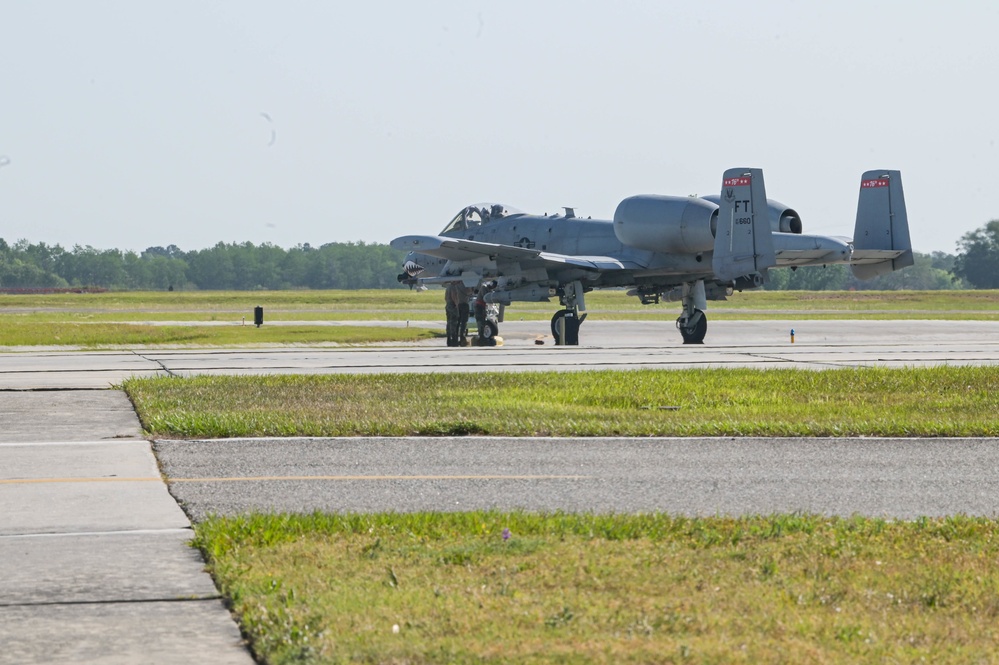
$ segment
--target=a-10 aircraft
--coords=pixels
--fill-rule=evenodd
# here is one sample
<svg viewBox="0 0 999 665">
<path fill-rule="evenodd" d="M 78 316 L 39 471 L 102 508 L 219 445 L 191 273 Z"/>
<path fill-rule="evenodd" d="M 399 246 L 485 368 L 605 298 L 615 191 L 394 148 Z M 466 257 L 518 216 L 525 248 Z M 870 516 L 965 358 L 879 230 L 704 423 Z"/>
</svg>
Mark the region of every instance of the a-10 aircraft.
<svg viewBox="0 0 999 665">
<path fill-rule="evenodd" d="M 874 170 L 862 174 L 854 238 L 802 234 L 802 222 L 796 210 L 767 197 L 761 168 L 735 168 L 724 171 L 720 194 L 702 197 L 643 195 L 626 198 L 617 206 L 613 221 L 577 218 L 570 207 L 557 216 L 530 215 L 499 204 L 470 205 L 458 213 L 439 235 L 410 235 L 393 239 L 391 247 L 409 252 L 398 280 L 413 286 L 461 281 L 468 287 L 485 290 L 484 301 L 504 305 L 519 301 L 547 301 L 556 296 L 562 307 L 552 318 L 552 331 L 558 344 L 578 344 L 579 328 L 586 315 L 584 294 L 595 288 L 627 288 L 645 304 L 679 300 L 683 309 L 676 323 L 684 343 L 702 343 L 707 332 L 706 300 L 724 300 L 735 291 L 760 287 L 766 282 L 769 268 L 849 263 L 856 278 L 865 279 L 912 265 L 913 261 L 900 171 Z"/>
</svg>

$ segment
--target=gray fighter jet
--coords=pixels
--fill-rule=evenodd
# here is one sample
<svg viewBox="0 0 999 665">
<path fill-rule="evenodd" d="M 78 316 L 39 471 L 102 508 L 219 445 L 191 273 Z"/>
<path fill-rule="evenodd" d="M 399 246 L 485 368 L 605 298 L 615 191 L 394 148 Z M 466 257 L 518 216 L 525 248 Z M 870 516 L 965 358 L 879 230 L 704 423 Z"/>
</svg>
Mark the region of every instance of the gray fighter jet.
<svg viewBox="0 0 999 665">
<path fill-rule="evenodd" d="M 584 294 L 595 288 L 627 288 L 645 304 L 680 300 L 683 311 L 675 322 L 684 343 L 703 343 L 707 329 L 707 300 L 724 300 L 735 291 L 760 287 L 766 282 L 769 268 L 850 263 L 854 275 L 863 280 L 913 264 L 900 171 L 874 170 L 862 174 L 854 238 L 802 234 L 802 222 L 796 210 L 766 197 L 762 169 L 734 168 L 724 172 L 720 194 L 705 197 L 648 195 L 628 197 L 617 206 L 613 221 L 577 218 L 570 207 L 555 216 L 527 214 L 499 204 L 477 204 L 461 210 L 439 235 L 410 235 L 393 239 L 391 247 L 409 252 L 398 280 L 413 286 L 461 281 L 468 287 L 485 290 L 485 301 L 505 305 L 520 301 L 548 301 L 556 296 L 562 307 L 552 318 L 552 332 L 559 344 L 578 344 L 580 325 L 586 317 Z"/>
</svg>

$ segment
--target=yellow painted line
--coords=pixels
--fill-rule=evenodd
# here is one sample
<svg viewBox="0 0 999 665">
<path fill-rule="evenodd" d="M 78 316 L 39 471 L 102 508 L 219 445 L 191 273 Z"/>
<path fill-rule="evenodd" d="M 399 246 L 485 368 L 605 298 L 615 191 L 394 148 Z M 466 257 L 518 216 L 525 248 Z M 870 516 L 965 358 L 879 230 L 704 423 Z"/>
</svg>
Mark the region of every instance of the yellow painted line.
<svg viewBox="0 0 999 665">
<path fill-rule="evenodd" d="M 86 483 L 109 482 L 152 482 L 150 481 L 162 482 L 161 477 L 139 477 L 135 478 L 121 477 L 78 477 L 76 478 L 43 478 L 21 479 L 0 479 L 0 485 L 11 484 L 32 484 L 55 483 Z"/>
<path fill-rule="evenodd" d="M 282 481 L 372 481 L 417 480 L 572 480 L 589 479 L 593 476 L 573 475 L 322 475 L 320 476 L 279 476 L 233 477 L 177 478 L 166 478 L 167 483 L 205 483 L 228 482 Z M 115 482 L 163 482 L 160 477 L 140 477 L 136 478 L 118 477 L 80 477 L 72 478 L 4 479 L 0 479 L 0 484 L 84 483 Z"/>
<path fill-rule="evenodd" d="M 588 476 L 568 475 L 325 475 L 323 476 L 277 476 L 241 477 L 185 478 L 169 478 L 167 482 L 242 482 L 290 480 L 294 481 L 311 480 L 348 481 L 374 480 L 379 481 L 408 480 L 548 480 L 581 479 L 592 478 Z"/>
</svg>

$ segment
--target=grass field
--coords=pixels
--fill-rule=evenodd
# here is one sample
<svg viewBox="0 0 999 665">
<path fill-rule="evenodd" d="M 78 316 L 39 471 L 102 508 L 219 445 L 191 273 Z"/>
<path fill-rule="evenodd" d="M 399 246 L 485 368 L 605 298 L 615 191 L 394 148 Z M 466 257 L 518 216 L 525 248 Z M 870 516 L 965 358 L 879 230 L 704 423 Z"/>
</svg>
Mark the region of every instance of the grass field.
<svg viewBox="0 0 999 665">
<path fill-rule="evenodd" d="M 141 378 L 126 380 L 124 387 L 135 404 L 144 428 L 156 437 L 333 436 L 437 435 L 558 436 L 825 436 L 848 435 L 901 436 L 998 436 L 999 428 L 999 367 L 866 368 L 828 371 L 739 369 L 600 371 L 576 373 L 570 383 L 558 372 L 468 374 L 267 376 L 248 381 L 243 377 Z M 406 398 L 417 385 L 420 399 Z"/>
<path fill-rule="evenodd" d="M 191 346 L 206 347 L 307 344 L 366 344 L 384 342 L 411 342 L 438 337 L 442 334 L 429 329 L 416 327 L 340 326 L 311 326 L 305 325 L 257 328 L 251 324 L 224 326 L 181 326 L 96 322 L 81 323 L 76 322 L 17 320 L 7 318 L 0 327 L 0 346 L 46 346 L 61 345 L 93 349 L 144 346 Z"/>
<path fill-rule="evenodd" d="M 910 522 L 789 515 L 745 518 L 679 518 L 662 515 L 546 515 L 477 512 L 456 514 L 256 516 L 209 520 L 197 526 L 197 540 L 221 589 L 231 603 L 258 657 L 268 663 L 860 663 L 991 663 L 999 650 L 999 524 L 993 520 L 958 517 Z"/>
<path fill-rule="evenodd" d="M 0 293 L 0 315 L 22 316 L 34 321 L 68 321 L 80 322 L 205 321 L 239 323 L 244 318 L 251 320 L 254 306 L 263 306 L 266 320 L 439 320 L 443 318 L 443 298 L 441 290 L 422 292 L 397 290 L 228 292 L 115 292 L 92 294 L 12 295 Z M 999 291 L 849 292 L 781 292 L 749 291 L 735 294 L 726 301 L 708 303 L 712 318 L 778 317 L 782 313 L 793 313 L 796 317 L 881 318 L 969 318 L 991 320 L 999 319 Z M 637 299 L 620 290 L 604 290 L 587 293 L 586 300 L 590 316 L 607 320 L 629 318 L 676 319 L 680 305 L 673 303 L 642 306 Z M 557 299 L 547 303 L 516 303 L 506 309 L 510 320 L 548 320 L 558 307 Z"/>
</svg>

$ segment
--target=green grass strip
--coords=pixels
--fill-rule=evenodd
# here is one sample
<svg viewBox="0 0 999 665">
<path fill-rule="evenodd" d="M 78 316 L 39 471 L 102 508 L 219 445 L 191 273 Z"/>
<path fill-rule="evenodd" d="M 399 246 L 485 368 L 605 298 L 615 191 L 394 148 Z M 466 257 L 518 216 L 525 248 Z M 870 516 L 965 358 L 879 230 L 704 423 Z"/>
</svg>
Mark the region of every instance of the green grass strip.
<svg viewBox="0 0 999 665">
<path fill-rule="evenodd" d="M 534 436 L 999 436 L 999 366 L 943 367 L 897 369 L 871 368 L 818 371 L 733 369 L 602 371 L 570 373 L 502 373 L 216 377 L 127 379 L 124 385 L 147 432 L 153 436 L 172 437 L 473 435 Z"/>
<path fill-rule="evenodd" d="M 192 326 L 148 325 L 115 323 L 41 322 L 8 317 L 0 328 L 0 346 L 73 346 L 91 349 L 143 346 L 232 346 L 314 344 L 361 344 L 377 342 L 409 342 L 438 337 L 441 333 L 423 328 L 380 327 L 374 326 L 265 326 L 257 328 L 251 324 L 222 326 Z"/>
<path fill-rule="evenodd" d="M 423 319 L 430 315 L 443 318 L 443 292 L 439 289 L 419 292 L 402 289 L 381 290 L 269 291 L 240 292 L 236 291 L 114 292 L 87 294 L 0 294 L 0 312 L 46 316 L 70 313 L 103 317 L 116 314 L 129 319 L 134 315 L 155 318 L 157 313 L 180 313 L 200 315 L 212 320 L 239 320 L 241 316 L 251 317 L 254 306 L 264 306 L 266 319 L 276 316 L 289 320 L 319 318 L 389 319 L 394 320 Z M 964 291 L 752 291 L 736 293 L 725 301 L 712 301 L 707 314 L 735 318 L 751 313 L 776 318 L 790 315 L 807 318 L 812 313 L 851 319 L 851 314 L 871 318 L 968 318 L 995 319 L 999 314 L 999 290 L 970 290 Z M 590 315 L 614 318 L 676 318 L 680 305 L 666 302 L 657 305 L 644 305 L 623 290 L 596 290 L 586 295 Z M 547 320 L 558 307 L 557 298 L 549 302 L 516 302 L 505 311 L 511 320 Z"/>
<path fill-rule="evenodd" d="M 995 520 L 961 517 L 892 522 L 876 519 L 785 515 L 738 518 L 688 518 L 663 515 L 589 515 L 474 512 L 449 514 L 301 515 L 256 515 L 210 520 L 196 526 L 196 541 L 260 662 L 272 663 L 727 663 L 992 662 L 999 648 L 999 525 Z"/>
</svg>

